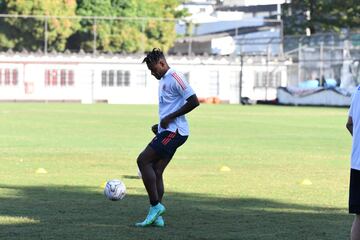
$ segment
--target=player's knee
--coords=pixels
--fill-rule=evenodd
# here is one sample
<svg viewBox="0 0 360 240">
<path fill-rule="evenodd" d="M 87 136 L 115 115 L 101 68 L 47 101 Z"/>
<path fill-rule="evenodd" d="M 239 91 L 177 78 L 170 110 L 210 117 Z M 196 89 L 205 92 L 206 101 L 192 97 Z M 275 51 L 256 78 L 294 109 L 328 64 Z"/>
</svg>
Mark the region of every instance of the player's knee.
<svg viewBox="0 0 360 240">
<path fill-rule="evenodd" d="M 138 157 L 137 160 L 137 164 L 140 169 L 144 164 L 144 160 L 142 152 Z"/>
<path fill-rule="evenodd" d="M 157 177 L 162 177 L 163 171 L 163 169 L 155 169 L 155 173 Z"/>
</svg>

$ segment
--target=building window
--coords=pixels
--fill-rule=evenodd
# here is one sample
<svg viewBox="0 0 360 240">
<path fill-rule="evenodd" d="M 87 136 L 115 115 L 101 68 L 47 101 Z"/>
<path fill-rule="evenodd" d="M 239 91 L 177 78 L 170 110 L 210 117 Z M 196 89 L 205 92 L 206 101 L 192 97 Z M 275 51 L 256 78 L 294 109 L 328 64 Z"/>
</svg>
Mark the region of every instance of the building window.
<svg viewBox="0 0 360 240">
<path fill-rule="evenodd" d="M 51 84 L 52 86 L 56 86 L 57 84 L 57 76 L 58 78 L 57 70 L 52 70 L 51 73 Z"/>
<path fill-rule="evenodd" d="M 65 86 L 66 84 L 66 70 L 62 69 L 60 72 L 60 84 L 61 86 Z"/>
<path fill-rule="evenodd" d="M 123 84 L 123 74 L 121 70 L 117 70 L 117 79 L 116 77 L 117 81 L 117 85 L 116 83 L 117 86 L 122 86 Z"/>
<path fill-rule="evenodd" d="M 68 86 L 73 86 L 74 84 L 74 71 L 72 70 L 64 69 L 58 70 L 60 69 L 46 69 L 45 72 L 45 76 L 44 80 L 45 86 L 57 86 L 59 82 L 59 86 L 63 87 Z"/>
<path fill-rule="evenodd" d="M 7 68 L 5 69 L 0 69 L 0 85 L 11 86 L 17 86 L 19 81 L 18 76 L 18 69 L 11 69 Z"/>
<path fill-rule="evenodd" d="M 254 86 L 256 88 L 262 88 L 267 87 L 272 88 L 276 88 L 280 86 L 281 86 L 281 72 L 279 71 L 275 72 L 268 72 L 270 73 L 262 72 L 257 72 L 255 73 Z"/>
<path fill-rule="evenodd" d="M 210 80 L 209 88 L 209 92 L 210 96 L 218 96 L 219 94 L 219 72 L 217 71 L 210 71 L 209 82 Z"/>
<path fill-rule="evenodd" d="M 101 76 L 101 82 L 102 86 L 107 86 L 107 71 L 104 71 L 103 69 Z"/>
<path fill-rule="evenodd" d="M 110 70 L 109 73 L 109 84 L 107 84 L 111 87 L 114 86 L 114 70 Z"/>
<path fill-rule="evenodd" d="M 10 85 L 10 69 L 5 69 L 5 85 Z"/>
<path fill-rule="evenodd" d="M 259 86 L 264 87 L 268 86 L 267 85 L 267 79 L 268 81 L 267 76 L 268 75 L 264 72 L 262 72 L 261 77 L 261 85 Z"/>
<path fill-rule="evenodd" d="M 130 72 L 129 71 L 125 71 L 124 84 L 124 86 L 129 86 L 130 84 Z"/>
<path fill-rule="evenodd" d="M 117 87 L 130 86 L 130 71 L 116 70 L 103 70 L 101 74 L 101 86 L 104 87 Z"/>
<path fill-rule="evenodd" d="M 17 69 L 13 69 L 12 74 L 12 83 L 15 87 L 18 83 L 18 70 Z"/>
<path fill-rule="evenodd" d="M 50 84 L 50 70 L 45 70 L 45 86 L 49 86 Z"/>
<path fill-rule="evenodd" d="M 69 86 L 73 86 L 74 84 L 74 71 L 73 70 L 69 70 L 68 73 L 68 84 Z"/>
</svg>

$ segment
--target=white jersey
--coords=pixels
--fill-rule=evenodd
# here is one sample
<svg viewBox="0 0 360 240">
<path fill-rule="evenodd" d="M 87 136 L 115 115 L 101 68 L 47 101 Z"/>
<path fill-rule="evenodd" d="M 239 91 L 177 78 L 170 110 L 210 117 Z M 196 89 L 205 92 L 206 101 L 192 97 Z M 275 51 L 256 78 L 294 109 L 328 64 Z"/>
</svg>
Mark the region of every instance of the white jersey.
<svg viewBox="0 0 360 240">
<path fill-rule="evenodd" d="M 352 100 L 351 105 L 349 111 L 349 116 L 352 117 L 353 125 L 353 138 L 352 143 L 351 164 L 351 168 L 353 169 L 360 170 L 360 86 L 359 86 L 352 96 Z"/>
<path fill-rule="evenodd" d="M 159 116 L 160 120 L 179 109 L 186 103 L 186 99 L 196 93 L 193 90 L 182 74 L 170 68 L 161 79 L 159 85 Z M 189 135 L 189 127 L 185 115 L 183 115 L 178 117 L 171 122 L 166 129 L 161 128 L 159 123 L 158 131 L 161 132 L 167 130 L 167 131 L 176 132 L 177 129 L 180 135 L 187 136 Z"/>
</svg>

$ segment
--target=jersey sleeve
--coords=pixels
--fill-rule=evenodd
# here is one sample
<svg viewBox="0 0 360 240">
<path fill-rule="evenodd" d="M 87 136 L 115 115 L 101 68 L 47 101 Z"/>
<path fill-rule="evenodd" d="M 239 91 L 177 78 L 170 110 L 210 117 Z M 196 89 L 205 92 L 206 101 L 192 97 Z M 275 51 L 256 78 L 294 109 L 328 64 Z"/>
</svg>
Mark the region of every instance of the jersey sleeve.
<svg viewBox="0 0 360 240">
<path fill-rule="evenodd" d="M 184 99 L 186 99 L 191 96 L 195 94 L 194 90 L 191 87 L 188 82 L 184 77 L 183 75 L 177 72 L 174 72 L 170 75 L 172 75 L 174 81 L 174 85 L 175 91 L 179 93 L 183 98 Z"/>
<path fill-rule="evenodd" d="M 351 102 L 348 115 L 349 117 L 353 117 L 354 105 L 357 104 L 359 95 L 360 87 L 360 85 L 358 88 L 357 86 L 357 90 L 352 94 L 352 97 Z"/>
</svg>

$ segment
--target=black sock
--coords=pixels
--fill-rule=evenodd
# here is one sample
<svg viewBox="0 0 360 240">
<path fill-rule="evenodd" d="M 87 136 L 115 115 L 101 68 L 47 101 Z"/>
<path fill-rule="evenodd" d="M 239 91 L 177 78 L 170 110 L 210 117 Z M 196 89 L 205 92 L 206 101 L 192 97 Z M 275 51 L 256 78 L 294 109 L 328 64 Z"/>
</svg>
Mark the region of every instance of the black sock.
<svg viewBox="0 0 360 240">
<path fill-rule="evenodd" d="M 150 201 L 150 203 L 152 206 L 156 206 L 159 202 L 160 201 Z"/>
</svg>

